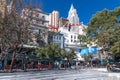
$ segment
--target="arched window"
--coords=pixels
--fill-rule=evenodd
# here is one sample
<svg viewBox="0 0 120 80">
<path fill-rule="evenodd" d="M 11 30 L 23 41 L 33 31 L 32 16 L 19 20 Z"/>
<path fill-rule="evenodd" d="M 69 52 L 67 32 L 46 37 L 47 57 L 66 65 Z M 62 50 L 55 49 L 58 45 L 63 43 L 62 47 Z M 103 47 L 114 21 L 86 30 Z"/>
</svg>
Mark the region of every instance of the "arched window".
<svg viewBox="0 0 120 80">
<path fill-rule="evenodd" d="M 45 16 L 42 16 L 42 19 L 45 20 Z"/>
</svg>

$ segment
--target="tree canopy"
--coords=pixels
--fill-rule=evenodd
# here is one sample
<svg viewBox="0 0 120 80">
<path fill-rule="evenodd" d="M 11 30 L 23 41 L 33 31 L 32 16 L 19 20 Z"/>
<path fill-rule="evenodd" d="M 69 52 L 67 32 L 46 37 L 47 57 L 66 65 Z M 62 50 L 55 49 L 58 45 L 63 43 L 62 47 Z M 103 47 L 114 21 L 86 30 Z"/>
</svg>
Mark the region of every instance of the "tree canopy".
<svg viewBox="0 0 120 80">
<path fill-rule="evenodd" d="M 69 60 L 73 60 L 75 57 L 76 56 L 73 49 L 71 49 L 68 51 L 64 49 L 61 49 L 58 44 L 52 43 L 53 44 L 49 44 L 44 47 L 38 47 L 35 52 L 36 52 L 37 56 L 37 57 L 41 58 L 45 57 L 51 59 L 53 61 L 57 60 L 59 58 L 67 58 Z"/>
<path fill-rule="evenodd" d="M 91 39 L 97 40 L 97 42 L 98 46 L 106 48 L 107 46 L 107 50 L 110 51 L 116 55 L 114 56 L 120 56 L 120 50 L 118 52 L 118 48 L 120 49 L 120 45 L 118 44 L 120 40 L 120 32 L 119 34 L 120 30 L 120 24 L 119 26 L 120 22 L 120 18 L 119 20 L 120 12 L 120 7 L 117 7 L 119 8 L 115 8 L 114 10 L 103 9 L 105 10 L 100 11 L 93 15 L 89 23 L 88 24 L 87 34 L 88 34 Z"/>
<path fill-rule="evenodd" d="M 30 24 L 30 23 L 29 19 L 25 18 L 27 19 L 23 19 L 21 16 L 20 9 L 22 10 L 24 8 L 22 4 L 23 4 L 23 0 L 4 0 L 5 2 L 4 1 L 4 6 L 1 7 L 0 14 L 1 18 L 0 16 L 0 47 L 1 55 L 0 53 L 1 60 L 4 60 L 6 55 L 8 55 L 10 50 L 12 49 L 13 52 L 11 62 L 11 70 L 9 71 L 12 71 L 12 68 L 15 57 L 16 59 L 16 54 L 18 50 L 22 44 L 26 44 L 28 43 L 29 35 L 28 37 L 29 33 L 29 32 L 28 28 Z M 2 2 L 2 1 L 0 2 L 1 4 Z"/>
</svg>

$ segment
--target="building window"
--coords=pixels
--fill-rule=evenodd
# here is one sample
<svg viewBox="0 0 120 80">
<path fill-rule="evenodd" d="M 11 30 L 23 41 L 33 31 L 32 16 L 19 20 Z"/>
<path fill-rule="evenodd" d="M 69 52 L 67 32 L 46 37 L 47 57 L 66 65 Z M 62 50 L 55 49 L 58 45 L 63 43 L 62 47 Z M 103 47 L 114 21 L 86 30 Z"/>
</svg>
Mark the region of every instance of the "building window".
<svg viewBox="0 0 120 80">
<path fill-rule="evenodd" d="M 59 35 L 59 40 L 61 40 L 61 37 Z"/>
<path fill-rule="evenodd" d="M 42 21 L 42 25 L 44 25 L 44 21 Z"/>
<path fill-rule="evenodd" d="M 73 40 L 70 41 L 73 42 Z"/>
<path fill-rule="evenodd" d="M 36 14 L 36 17 L 39 17 L 39 14 Z"/>
<path fill-rule="evenodd" d="M 76 42 L 76 40 L 73 41 Z"/>
<path fill-rule="evenodd" d="M 42 16 L 42 19 L 45 20 L 45 16 Z"/>
<path fill-rule="evenodd" d="M 76 39 L 76 36 L 74 36 L 74 39 Z"/>
<path fill-rule="evenodd" d="M 57 41 L 58 40 L 58 36 L 56 36 Z"/>
<path fill-rule="evenodd" d="M 53 40 L 55 38 L 53 35 Z"/>
<path fill-rule="evenodd" d="M 72 34 L 71 37 L 72 38 L 73 38 Z"/>
</svg>

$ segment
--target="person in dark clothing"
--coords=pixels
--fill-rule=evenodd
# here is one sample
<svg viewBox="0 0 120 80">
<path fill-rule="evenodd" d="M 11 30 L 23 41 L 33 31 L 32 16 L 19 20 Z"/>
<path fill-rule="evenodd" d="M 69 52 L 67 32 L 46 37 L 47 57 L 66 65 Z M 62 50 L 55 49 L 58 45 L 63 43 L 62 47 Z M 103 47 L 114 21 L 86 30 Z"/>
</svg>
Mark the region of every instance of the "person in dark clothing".
<svg viewBox="0 0 120 80">
<path fill-rule="evenodd" d="M 0 71 L 2 68 L 2 62 L 0 60 Z"/>
</svg>

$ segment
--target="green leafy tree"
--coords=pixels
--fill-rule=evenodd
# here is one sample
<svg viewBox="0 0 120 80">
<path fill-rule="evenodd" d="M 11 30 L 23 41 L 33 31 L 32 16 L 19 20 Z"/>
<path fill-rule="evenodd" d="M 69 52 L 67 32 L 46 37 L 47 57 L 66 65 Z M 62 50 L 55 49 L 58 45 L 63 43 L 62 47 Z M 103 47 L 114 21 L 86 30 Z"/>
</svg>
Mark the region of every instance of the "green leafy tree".
<svg viewBox="0 0 120 80">
<path fill-rule="evenodd" d="M 78 35 L 79 42 L 81 47 L 86 47 L 87 43 L 88 43 L 88 39 L 86 35 Z"/>
<path fill-rule="evenodd" d="M 93 16 L 88 24 L 87 33 L 91 39 L 97 40 L 98 47 L 99 46 L 104 47 L 104 50 L 110 51 L 111 49 L 111 52 L 114 52 L 114 54 L 118 53 L 114 51 L 116 51 L 117 50 L 113 51 L 112 51 L 112 47 L 117 45 L 119 44 L 114 44 L 119 41 L 118 36 L 116 39 L 115 37 L 119 35 L 116 31 L 120 32 L 118 31 L 120 30 L 115 28 L 119 28 L 118 23 L 119 25 L 118 20 L 119 22 L 118 18 L 120 14 L 119 15 L 120 9 L 119 7 L 111 11 L 107 9 L 105 9 L 101 11 L 100 11 L 93 15 Z"/>
<path fill-rule="evenodd" d="M 66 58 L 71 61 L 72 60 L 74 59 L 76 55 L 75 54 L 73 49 L 69 50 L 71 51 L 64 50 L 66 49 L 62 49 L 56 44 L 49 44 L 44 47 L 41 47 L 37 48 L 35 52 L 36 52 L 38 58 L 39 57 L 40 58 L 45 57 L 50 59 L 54 61 L 57 60 L 59 59 L 57 58 Z"/>
<path fill-rule="evenodd" d="M 70 49 L 70 51 L 66 51 L 66 56 L 69 62 L 70 61 L 71 61 L 75 59 L 76 58 L 76 54 L 74 53 L 74 49 Z"/>
<path fill-rule="evenodd" d="M 36 49 L 37 56 L 41 58 L 42 56 L 43 54 L 44 56 L 44 57 L 52 59 L 54 61 L 57 56 L 58 58 L 61 54 L 60 53 L 61 50 L 60 47 L 56 44 L 49 44 L 44 47 L 41 47 Z"/>
</svg>

